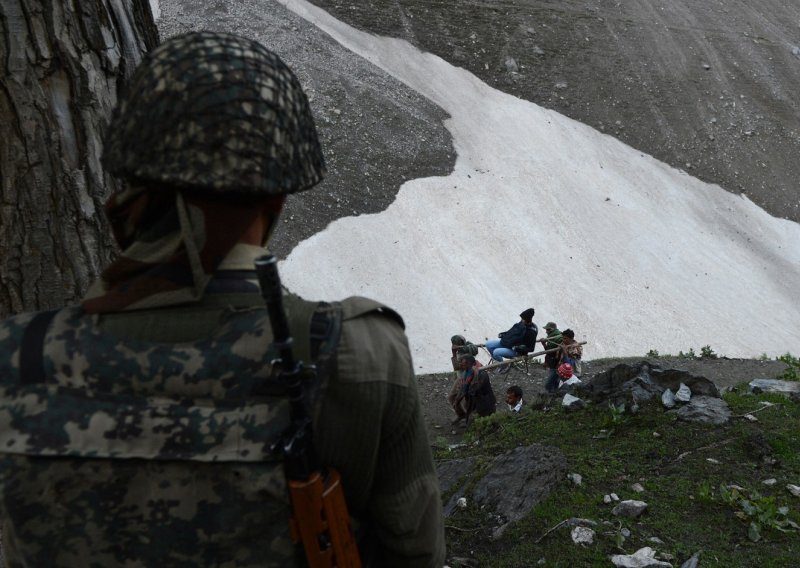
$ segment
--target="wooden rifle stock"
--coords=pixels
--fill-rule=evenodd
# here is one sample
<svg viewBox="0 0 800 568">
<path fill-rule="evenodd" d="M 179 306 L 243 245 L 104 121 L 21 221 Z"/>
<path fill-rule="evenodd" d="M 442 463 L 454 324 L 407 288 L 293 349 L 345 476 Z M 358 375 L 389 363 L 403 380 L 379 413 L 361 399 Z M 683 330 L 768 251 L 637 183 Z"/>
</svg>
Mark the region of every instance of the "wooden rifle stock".
<svg viewBox="0 0 800 568">
<path fill-rule="evenodd" d="M 319 471 L 314 472 L 307 480 L 289 480 L 288 483 L 293 512 L 290 522 L 292 540 L 296 543 L 302 542 L 310 568 L 324 567 L 359 568 L 361 563 L 341 485 L 340 474 L 335 470 L 328 468 L 324 479 Z"/>
</svg>

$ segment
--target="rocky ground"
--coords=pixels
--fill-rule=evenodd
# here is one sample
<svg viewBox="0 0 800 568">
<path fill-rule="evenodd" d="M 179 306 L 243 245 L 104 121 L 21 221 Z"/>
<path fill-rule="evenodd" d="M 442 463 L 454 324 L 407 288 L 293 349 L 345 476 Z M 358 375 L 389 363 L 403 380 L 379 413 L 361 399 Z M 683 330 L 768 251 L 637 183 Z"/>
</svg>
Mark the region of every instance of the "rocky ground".
<svg viewBox="0 0 800 568">
<path fill-rule="evenodd" d="M 691 359 L 674 357 L 646 358 L 640 359 L 607 359 L 583 362 L 583 380 L 589 380 L 593 376 L 621 363 L 633 363 L 647 359 L 652 365 L 667 369 L 685 370 L 697 376 L 705 377 L 715 383 L 719 389 L 732 387 L 759 378 L 776 378 L 787 366 L 779 361 L 754 360 L 750 359 L 706 358 Z M 465 426 L 452 427 L 451 421 L 455 416 L 446 399 L 453 381 L 453 374 L 443 375 L 427 375 L 418 377 L 418 386 L 424 417 L 432 443 L 441 444 L 443 440 L 450 445 L 460 442 L 465 431 Z M 519 385 L 525 394 L 523 399 L 533 395 L 544 393 L 545 369 L 540 365 L 531 365 L 527 374 L 523 371 L 512 369 L 507 375 L 491 373 L 493 389 L 498 400 L 498 412 L 506 412 L 504 400 L 506 389 L 512 385 Z"/>
</svg>

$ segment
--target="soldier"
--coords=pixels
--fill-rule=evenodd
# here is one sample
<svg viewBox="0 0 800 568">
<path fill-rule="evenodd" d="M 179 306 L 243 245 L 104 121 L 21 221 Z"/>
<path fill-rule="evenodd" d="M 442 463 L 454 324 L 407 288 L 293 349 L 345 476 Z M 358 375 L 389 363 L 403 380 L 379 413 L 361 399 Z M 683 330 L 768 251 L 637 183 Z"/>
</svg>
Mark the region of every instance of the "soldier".
<svg viewBox="0 0 800 568">
<path fill-rule="evenodd" d="M 313 187 L 324 176 L 324 163 L 307 99 L 292 71 L 274 54 L 255 42 L 230 34 L 201 32 L 171 38 L 145 57 L 113 115 L 105 142 L 103 165 L 129 185 L 109 198 L 106 210 L 122 252 L 77 307 L 12 317 L 0 325 L 0 508 L 6 557 L 10 566 L 303 566 L 302 550 L 291 543 L 288 527 L 290 509 L 281 455 L 273 451 L 290 419 L 285 388 L 271 380 L 272 331 L 252 267 L 276 223 L 286 195 Z M 445 557 L 439 488 L 421 413 L 402 319 L 391 310 L 365 298 L 350 298 L 340 303 L 318 304 L 287 296 L 288 318 L 298 357 L 320 369 L 305 392 L 319 461 L 339 470 L 365 565 L 441 567 Z"/>
</svg>

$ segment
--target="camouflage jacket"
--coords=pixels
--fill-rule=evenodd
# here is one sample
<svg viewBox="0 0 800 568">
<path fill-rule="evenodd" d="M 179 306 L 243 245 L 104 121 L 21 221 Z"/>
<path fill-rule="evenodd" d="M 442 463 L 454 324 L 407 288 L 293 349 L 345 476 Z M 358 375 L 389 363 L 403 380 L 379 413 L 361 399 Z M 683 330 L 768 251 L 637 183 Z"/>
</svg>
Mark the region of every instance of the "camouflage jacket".
<svg viewBox="0 0 800 568">
<path fill-rule="evenodd" d="M 269 380 L 274 351 L 268 317 L 257 294 L 207 296 L 201 304 L 87 317 L 80 308 L 63 308 L 51 318 L 25 313 L 0 323 L 0 502 L 6 558 L 8 566 L 303 566 L 305 561 L 288 539 L 288 499 L 280 457 L 269 451 L 288 423 L 289 413 L 284 388 Z M 399 316 L 369 300 L 353 297 L 334 307 L 287 300 L 290 324 L 301 358 L 308 360 L 313 349 L 322 372 L 310 396 L 318 454 L 322 462 L 340 470 L 350 511 L 356 521 L 363 555 L 375 566 L 441 566 L 445 556 L 439 490 L 418 402 L 409 353 Z"/>
</svg>

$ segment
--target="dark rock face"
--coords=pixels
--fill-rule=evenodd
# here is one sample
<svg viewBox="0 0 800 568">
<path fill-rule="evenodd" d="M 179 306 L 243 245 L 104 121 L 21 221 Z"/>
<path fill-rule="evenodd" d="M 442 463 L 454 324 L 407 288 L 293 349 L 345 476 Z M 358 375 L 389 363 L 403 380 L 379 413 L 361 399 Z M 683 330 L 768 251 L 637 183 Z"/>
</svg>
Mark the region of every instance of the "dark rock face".
<svg viewBox="0 0 800 568">
<path fill-rule="evenodd" d="M 531 509 L 549 495 L 559 482 L 564 479 L 566 472 L 566 461 L 564 455 L 557 449 L 536 444 L 526 447 L 520 447 L 498 457 L 488 473 L 476 484 L 473 494 L 476 503 L 490 508 L 509 521 L 516 521 L 527 515 Z"/>
<path fill-rule="evenodd" d="M 730 419 L 731 413 L 727 404 L 723 399 L 700 395 L 702 396 L 693 396 L 688 404 L 678 409 L 677 414 L 678 418 L 685 421 L 709 423 L 718 425 L 726 423 Z"/>
<path fill-rule="evenodd" d="M 641 404 L 650 400 L 655 396 L 660 396 L 667 388 L 676 393 L 681 383 L 689 387 L 693 396 L 706 396 L 719 398 L 719 391 L 713 383 L 705 378 L 692 375 L 686 371 L 670 369 L 664 370 L 647 362 L 642 362 L 635 365 L 620 364 L 596 376 L 576 389 L 576 394 L 580 394 L 583 398 L 588 398 L 594 403 L 603 403 L 610 401 L 616 404 Z"/>
<path fill-rule="evenodd" d="M 468 482 L 468 475 L 474 470 L 476 459 L 472 456 L 471 458 L 450 460 L 437 464 L 437 476 L 439 480 L 441 493 L 444 495 L 448 494 L 461 480 L 462 482 L 448 500 L 444 506 L 443 513 L 445 517 L 451 516 L 455 510 L 457 501 L 460 497 L 464 496 Z"/>
<path fill-rule="evenodd" d="M 548 496 L 560 481 L 564 479 L 566 472 L 566 459 L 559 449 L 535 444 L 530 446 L 516 448 L 496 458 L 486 474 L 476 482 L 472 479 L 476 462 L 475 458 L 451 460 L 438 464 L 437 469 L 442 494 L 453 492 L 444 507 L 444 517 L 450 517 L 458 510 L 457 503 L 459 498 L 467 496 L 469 487 L 474 486 L 468 498 L 474 501 L 474 506 L 485 506 L 508 522 L 519 520 L 529 513 L 531 509 Z"/>
</svg>

